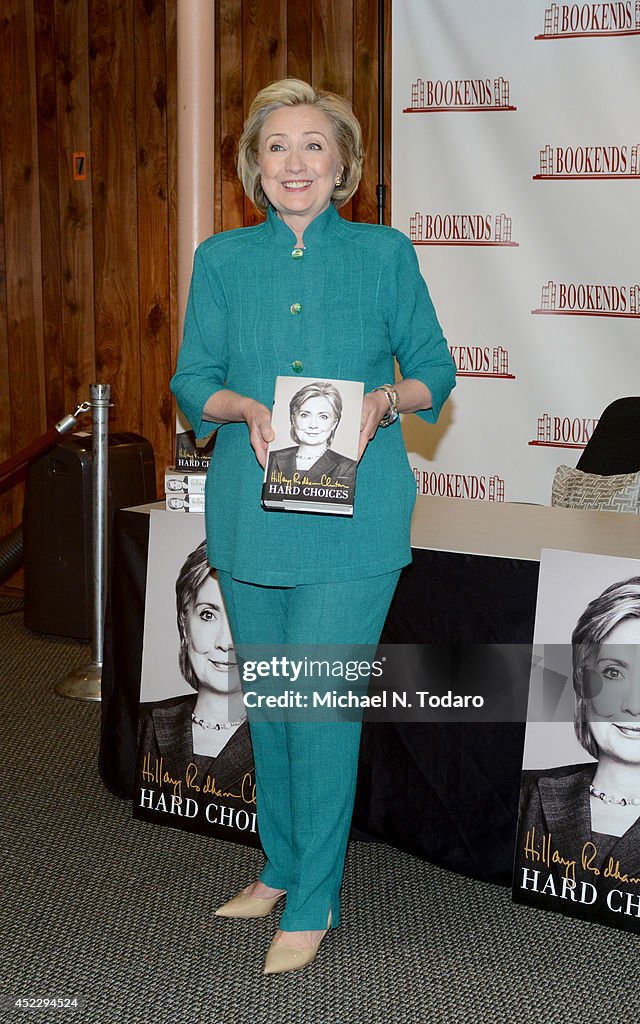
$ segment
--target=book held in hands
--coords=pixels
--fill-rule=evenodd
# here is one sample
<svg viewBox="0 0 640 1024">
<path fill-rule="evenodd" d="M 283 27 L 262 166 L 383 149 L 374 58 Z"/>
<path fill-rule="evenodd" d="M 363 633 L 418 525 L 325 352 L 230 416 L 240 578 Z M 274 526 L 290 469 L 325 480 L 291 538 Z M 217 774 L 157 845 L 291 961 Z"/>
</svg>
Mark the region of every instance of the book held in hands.
<svg viewBox="0 0 640 1024">
<path fill-rule="evenodd" d="M 265 509 L 272 510 L 346 515 L 353 516 L 358 451 L 364 384 L 356 381 L 278 376 L 275 385 L 272 424 L 275 436 L 268 449 L 262 492 L 262 504 Z"/>
</svg>

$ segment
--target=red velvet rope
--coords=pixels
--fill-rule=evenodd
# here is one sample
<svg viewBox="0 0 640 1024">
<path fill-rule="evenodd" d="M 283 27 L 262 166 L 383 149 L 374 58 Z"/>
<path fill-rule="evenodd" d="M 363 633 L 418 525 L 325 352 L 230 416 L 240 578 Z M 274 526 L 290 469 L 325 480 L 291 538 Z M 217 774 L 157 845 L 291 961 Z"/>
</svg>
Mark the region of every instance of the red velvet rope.
<svg viewBox="0 0 640 1024">
<path fill-rule="evenodd" d="M 88 412 L 91 408 L 90 402 L 83 402 L 76 410 L 74 414 L 67 415 L 54 426 L 21 450 L 0 464 L 0 494 L 24 479 L 29 462 L 55 444 L 63 436 L 77 426 L 78 417 Z"/>
<path fill-rule="evenodd" d="M 46 432 L 21 450 L 2 463 L 0 465 L 0 480 L 15 473 L 22 467 L 55 443 L 62 436 L 56 427 L 52 427 Z"/>
</svg>

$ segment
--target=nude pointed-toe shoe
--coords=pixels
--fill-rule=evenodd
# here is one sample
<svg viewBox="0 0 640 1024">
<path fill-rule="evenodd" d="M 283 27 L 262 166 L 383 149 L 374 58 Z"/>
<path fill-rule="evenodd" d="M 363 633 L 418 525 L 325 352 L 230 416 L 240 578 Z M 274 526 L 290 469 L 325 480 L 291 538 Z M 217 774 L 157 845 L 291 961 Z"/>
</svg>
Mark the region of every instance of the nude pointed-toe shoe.
<svg viewBox="0 0 640 1024">
<path fill-rule="evenodd" d="M 306 949 L 297 949 L 283 945 L 281 942 L 273 942 L 269 948 L 266 956 L 264 970 L 265 975 L 275 974 L 296 971 L 312 963 L 316 958 L 321 942 Z"/>
<path fill-rule="evenodd" d="M 286 945 L 274 938 L 266 954 L 264 970 L 265 975 L 296 971 L 314 962 L 321 944 L 328 930 L 326 930 L 316 944 L 304 949 L 297 949 Z M 331 924 L 331 912 L 329 912 L 328 924 L 329 928 Z"/>
<path fill-rule="evenodd" d="M 262 899 L 252 896 L 247 892 L 252 886 L 251 884 L 216 910 L 214 915 L 229 918 L 258 918 L 268 916 L 274 909 L 278 901 L 286 895 L 284 891 L 271 898 Z"/>
</svg>

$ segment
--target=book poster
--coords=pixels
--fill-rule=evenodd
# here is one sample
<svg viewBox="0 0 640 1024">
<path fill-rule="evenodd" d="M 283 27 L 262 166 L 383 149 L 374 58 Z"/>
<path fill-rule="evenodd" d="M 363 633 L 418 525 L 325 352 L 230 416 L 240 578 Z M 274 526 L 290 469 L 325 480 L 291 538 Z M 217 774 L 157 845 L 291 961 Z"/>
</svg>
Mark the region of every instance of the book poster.
<svg viewBox="0 0 640 1024">
<path fill-rule="evenodd" d="M 217 579 L 206 559 L 204 516 L 178 515 L 162 510 L 151 510 L 134 806 L 133 817 L 259 847 L 256 819 L 253 756 L 233 642 Z"/>
<path fill-rule="evenodd" d="M 514 874 L 513 893 L 514 901 L 630 931 L 640 933 L 640 560 L 547 549 L 542 554 L 537 604 Z"/>
</svg>

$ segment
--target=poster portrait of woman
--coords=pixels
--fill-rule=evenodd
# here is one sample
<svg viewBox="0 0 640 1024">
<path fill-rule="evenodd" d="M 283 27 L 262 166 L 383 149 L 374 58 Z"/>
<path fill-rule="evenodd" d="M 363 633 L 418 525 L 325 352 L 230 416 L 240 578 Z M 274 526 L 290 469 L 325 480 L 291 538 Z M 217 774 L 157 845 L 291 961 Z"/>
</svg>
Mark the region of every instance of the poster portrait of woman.
<svg viewBox="0 0 640 1024">
<path fill-rule="evenodd" d="M 136 774 L 135 817 L 193 831 L 208 833 L 257 846 L 252 752 L 240 676 L 232 638 L 216 574 L 207 561 L 202 516 L 158 512 L 151 521 Z"/>
<path fill-rule="evenodd" d="M 542 564 L 539 597 L 540 612 L 536 623 L 537 643 L 546 632 L 543 621 L 560 598 L 559 583 L 564 576 L 564 602 L 571 593 L 569 617 L 576 617 L 565 647 L 570 656 L 566 690 L 571 692 L 573 708 L 571 719 L 577 747 L 567 743 L 565 757 L 553 733 L 570 722 L 529 723 L 522 785 L 513 892 L 515 900 L 640 933 L 640 562 L 634 559 L 616 559 L 565 552 L 547 552 Z M 552 741 L 544 749 L 544 732 Z"/>
</svg>

